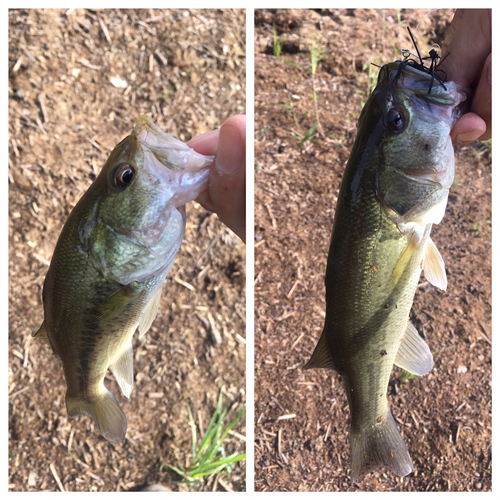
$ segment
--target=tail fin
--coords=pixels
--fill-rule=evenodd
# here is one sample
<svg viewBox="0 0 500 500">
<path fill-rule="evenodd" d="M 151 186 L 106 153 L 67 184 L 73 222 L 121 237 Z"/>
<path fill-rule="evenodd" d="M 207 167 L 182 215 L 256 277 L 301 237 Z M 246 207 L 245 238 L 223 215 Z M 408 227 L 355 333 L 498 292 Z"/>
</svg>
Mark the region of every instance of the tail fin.
<svg viewBox="0 0 500 500">
<path fill-rule="evenodd" d="M 73 416 L 84 413 L 90 416 L 94 421 L 103 437 L 114 444 L 119 444 L 124 442 L 127 426 L 127 420 L 125 415 L 119 404 L 113 394 L 103 387 L 103 393 L 95 398 L 72 398 L 66 394 L 66 405 L 69 416 Z"/>
<path fill-rule="evenodd" d="M 371 428 L 360 431 L 351 430 L 352 479 L 354 480 L 361 477 L 383 465 L 387 466 L 400 476 L 406 476 L 412 471 L 413 467 L 412 462 L 405 444 L 389 408 L 388 407 L 386 416 L 381 423 Z"/>
</svg>

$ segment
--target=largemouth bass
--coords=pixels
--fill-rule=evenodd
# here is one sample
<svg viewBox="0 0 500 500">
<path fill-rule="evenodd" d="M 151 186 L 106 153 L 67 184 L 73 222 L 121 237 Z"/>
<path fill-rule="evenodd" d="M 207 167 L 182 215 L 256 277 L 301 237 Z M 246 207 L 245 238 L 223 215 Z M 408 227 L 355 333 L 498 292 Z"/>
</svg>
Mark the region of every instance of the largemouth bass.
<svg viewBox="0 0 500 500">
<path fill-rule="evenodd" d="M 186 223 L 185 204 L 197 197 L 201 190 L 206 188 L 212 157 L 200 155 L 183 143 L 161 131 L 145 114 L 140 119 L 133 132 L 115 147 L 99 175 L 71 212 L 60 234 L 43 287 L 44 323 L 34 335 L 47 341 L 62 363 L 67 386 L 66 403 L 68 414 L 72 416 L 83 413 L 91 416 L 102 435 L 109 441 L 116 444 L 124 441 L 127 427 L 126 417 L 115 397 L 104 386 L 104 377 L 110 366 L 124 395 L 130 397 L 133 384 L 133 364 L 132 337 L 137 327 L 142 338 L 157 315 L 162 286 L 181 245 Z"/>
<path fill-rule="evenodd" d="M 351 413 L 350 436 L 353 480 L 383 465 L 404 477 L 413 469 L 409 454 L 388 406 L 386 394 L 393 363 L 420 377 L 433 368 L 433 357 L 426 343 L 409 321 L 409 315 L 421 270 L 432 284 L 445 291 L 447 282 L 443 260 L 430 236 L 431 227 L 442 220 L 454 174 L 454 153 L 449 133 L 459 114 L 457 106 L 466 98 L 464 91 L 452 82 L 443 83 L 431 73 L 400 60 L 386 65 L 380 69 L 377 85 L 364 107 L 359 119 L 357 135 L 344 175 L 337 204 L 326 272 L 326 315 L 323 333 L 306 368 L 331 368 L 342 376 Z"/>
</svg>

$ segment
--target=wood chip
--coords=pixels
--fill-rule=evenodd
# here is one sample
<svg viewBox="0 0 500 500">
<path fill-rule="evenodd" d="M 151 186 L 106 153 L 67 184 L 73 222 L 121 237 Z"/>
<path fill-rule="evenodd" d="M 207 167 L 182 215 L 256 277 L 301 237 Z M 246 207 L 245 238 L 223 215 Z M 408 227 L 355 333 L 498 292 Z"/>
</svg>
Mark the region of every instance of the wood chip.
<svg viewBox="0 0 500 500">
<path fill-rule="evenodd" d="M 292 344 L 294 345 L 292 345 L 290 350 L 293 350 L 295 347 L 300 341 L 304 335 L 304 332 L 302 332 L 295 342 Z"/>
<path fill-rule="evenodd" d="M 101 28 L 103 32 L 108 43 L 111 45 L 111 39 L 108 30 L 100 16 L 98 19 Z"/>
<path fill-rule="evenodd" d="M 296 418 L 296 414 L 285 414 L 287 415 L 283 415 L 276 418 L 276 421 L 291 419 Z"/>
<path fill-rule="evenodd" d="M 21 56 L 17 61 L 14 66 L 12 71 L 15 73 L 18 71 L 21 66 L 23 62 L 23 56 Z"/>
<path fill-rule="evenodd" d="M 294 311 L 289 311 L 284 313 L 279 317 L 277 319 L 276 317 L 274 321 L 283 321 L 283 320 L 295 315 L 297 313 Z"/>
<path fill-rule="evenodd" d="M 38 95 L 38 103 L 39 103 L 43 118 L 44 123 L 48 123 L 48 117 L 46 112 L 45 101 L 45 96 L 43 92 Z"/>
<path fill-rule="evenodd" d="M 163 397 L 164 396 L 163 392 L 152 392 L 148 394 L 148 397 L 154 399 L 159 399 Z"/>
<path fill-rule="evenodd" d="M 276 219 L 275 219 L 272 211 L 269 205 L 270 204 L 266 204 L 265 206 L 269 214 L 270 220 L 271 218 L 272 228 L 275 229 L 276 229 L 277 225 L 276 223 Z"/>
<path fill-rule="evenodd" d="M 100 70 L 101 68 L 101 66 L 92 65 L 88 60 L 84 59 L 79 59 L 78 62 L 82 65 L 90 69 L 96 70 Z"/>
<path fill-rule="evenodd" d="M 219 330 L 216 325 L 215 321 L 210 311 L 208 313 L 208 318 L 210 326 L 210 333 L 212 337 L 212 339 L 215 345 L 221 345 L 223 340 Z"/>
<path fill-rule="evenodd" d="M 47 265 L 45 266 L 50 266 L 50 261 L 46 259 L 38 254 L 32 254 L 33 257 L 37 260 L 43 264 Z"/>
<path fill-rule="evenodd" d="M 54 465 L 52 462 L 50 465 L 50 469 L 55 479 L 57 484 L 58 484 L 59 488 L 62 492 L 65 492 L 65 490 L 61 481 L 58 475 Z"/>
<path fill-rule="evenodd" d="M 29 385 L 9 395 L 9 399 L 13 398 L 18 395 L 26 391 L 30 388 Z"/>
<path fill-rule="evenodd" d="M 154 53 L 160 60 L 163 65 L 166 66 L 168 65 L 168 61 L 166 57 L 157 49 L 154 52 Z"/>
<path fill-rule="evenodd" d="M 194 291 L 195 290 L 194 286 L 184 281 L 177 277 L 174 277 L 174 281 L 183 286 L 189 289 L 190 290 Z"/>
<path fill-rule="evenodd" d="M 292 287 L 288 293 L 287 296 L 287 297 L 289 300 L 295 290 L 295 289 L 300 281 L 298 278 L 294 283 Z"/>
<path fill-rule="evenodd" d="M 230 492 L 234 492 L 234 491 L 219 475 L 218 480 L 219 484 L 227 491 Z"/>
<path fill-rule="evenodd" d="M 228 434 L 233 436 L 242 441 L 246 442 L 246 436 L 244 436 L 236 431 L 230 430 L 228 433 Z"/>
</svg>

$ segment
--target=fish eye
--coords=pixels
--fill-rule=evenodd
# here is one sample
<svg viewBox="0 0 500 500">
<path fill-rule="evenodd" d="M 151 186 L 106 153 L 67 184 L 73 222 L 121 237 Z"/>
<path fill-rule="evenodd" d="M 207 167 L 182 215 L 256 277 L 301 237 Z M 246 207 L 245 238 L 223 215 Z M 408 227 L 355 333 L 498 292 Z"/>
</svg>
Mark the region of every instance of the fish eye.
<svg viewBox="0 0 500 500">
<path fill-rule="evenodd" d="M 126 187 L 131 183 L 135 176 L 135 169 L 129 164 L 126 163 L 121 165 L 117 168 L 115 172 L 114 179 L 115 184 L 118 189 L 122 189 Z"/>
<path fill-rule="evenodd" d="M 396 108 L 391 108 L 388 112 L 386 116 L 386 123 L 391 130 L 396 133 L 402 132 L 406 126 L 406 118 L 402 112 Z"/>
</svg>

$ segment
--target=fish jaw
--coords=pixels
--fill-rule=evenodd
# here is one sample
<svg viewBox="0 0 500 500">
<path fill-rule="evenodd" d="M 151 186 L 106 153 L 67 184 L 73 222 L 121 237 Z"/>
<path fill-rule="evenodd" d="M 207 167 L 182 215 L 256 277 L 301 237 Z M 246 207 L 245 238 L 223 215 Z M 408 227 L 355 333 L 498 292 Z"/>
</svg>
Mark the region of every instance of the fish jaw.
<svg viewBox="0 0 500 500">
<path fill-rule="evenodd" d="M 151 169 L 155 171 L 155 176 L 170 188 L 172 202 L 175 207 L 179 207 L 196 198 L 201 191 L 207 188 L 209 168 L 213 162 L 215 156 L 206 156 L 198 153 L 184 143 L 165 133 L 155 125 L 147 115 L 142 115 L 133 132 L 144 152 L 144 163 L 150 165 Z"/>
<path fill-rule="evenodd" d="M 181 141 L 167 134 L 154 124 L 148 115 L 142 115 L 139 120 L 134 130 L 135 135 L 141 144 L 152 150 L 158 158 L 167 168 L 178 171 L 196 171 L 210 166 L 215 156 L 206 156 L 198 153 Z"/>
</svg>

